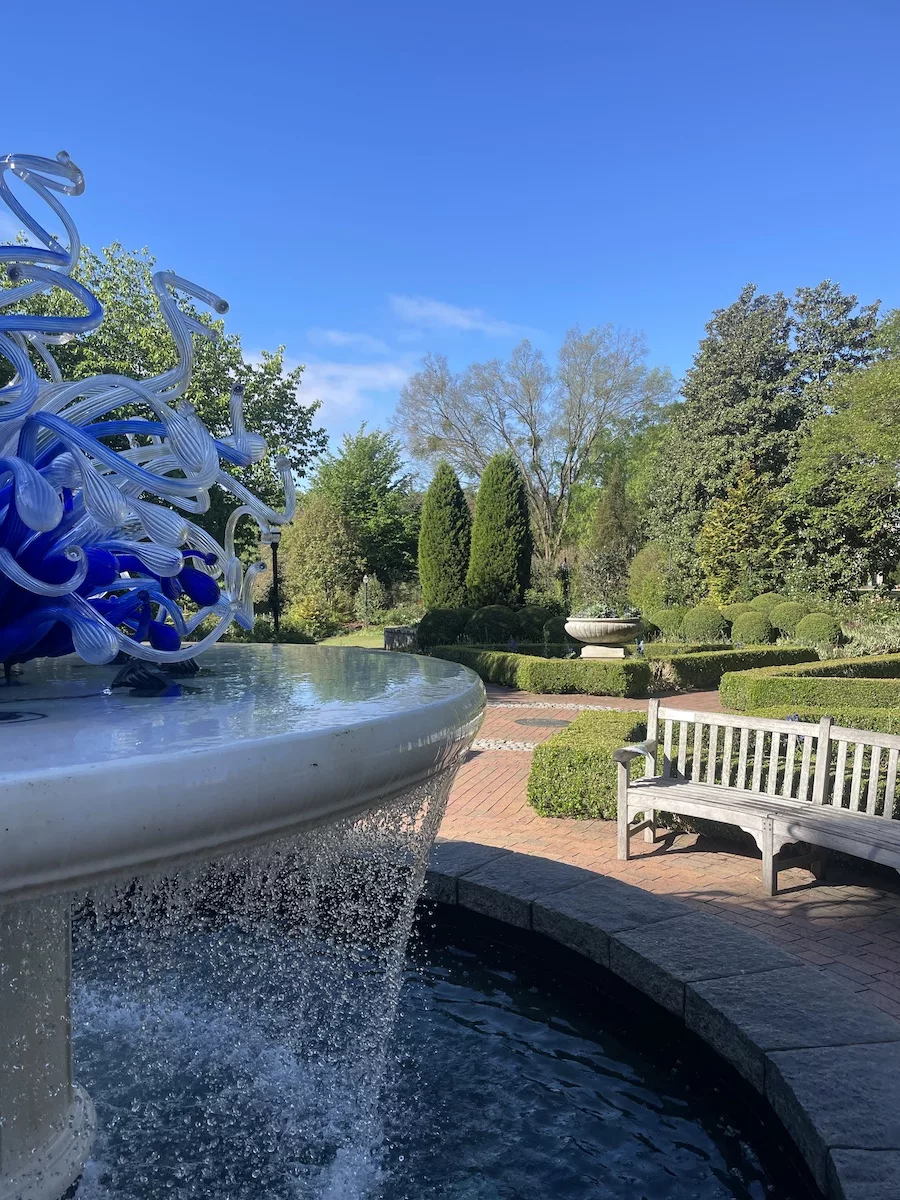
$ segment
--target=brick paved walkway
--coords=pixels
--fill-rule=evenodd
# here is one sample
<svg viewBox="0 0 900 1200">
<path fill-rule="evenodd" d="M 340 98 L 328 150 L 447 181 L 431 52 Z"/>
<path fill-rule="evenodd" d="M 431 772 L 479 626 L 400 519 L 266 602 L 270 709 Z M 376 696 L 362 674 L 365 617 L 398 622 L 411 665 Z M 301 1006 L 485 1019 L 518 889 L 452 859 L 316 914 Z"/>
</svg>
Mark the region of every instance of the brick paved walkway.
<svg viewBox="0 0 900 1200">
<path fill-rule="evenodd" d="M 761 895 L 759 853 L 696 835 L 669 835 L 652 847 L 635 838 L 633 859 L 622 864 L 616 858 L 614 823 L 539 817 L 526 803 L 525 792 L 531 760 L 531 751 L 518 749 L 474 749 L 458 775 L 439 836 L 474 841 L 567 861 L 678 899 L 767 936 L 809 962 L 841 976 L 867 1001 L 900 1018 L 900 878 L 893 872 L 878 873 L 835 866 L 826 883 L 816 884 L 809 872 L 797 869 L 779 875 L 780 894 L 773 899 Z M 641 709 L 647 702 L 606 698 L 536 696 L 490 687 L 488 712 L 477 743 L 539 743 L 579 715 L 575 704 L 588 708 Z M 690 709 L 719 710 L 717 693 L 697 693 L 666 701 Z"/>
</svg>

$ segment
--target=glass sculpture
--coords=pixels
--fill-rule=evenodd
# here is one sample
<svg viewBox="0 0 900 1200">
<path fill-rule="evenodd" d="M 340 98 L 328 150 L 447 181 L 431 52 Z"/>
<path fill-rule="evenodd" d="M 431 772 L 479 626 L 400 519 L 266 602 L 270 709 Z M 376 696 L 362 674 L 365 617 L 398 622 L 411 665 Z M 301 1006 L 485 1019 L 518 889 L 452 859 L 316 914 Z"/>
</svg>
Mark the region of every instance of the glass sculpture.
<svg viewBox="0 0 900 1200">
<path fill-rule="evenodd" d="M 267 455 L 265 440 L 244 428 L 241 387 L 235 385 L 230 398 L 231 434 L 215 439 L 184 396 L 192 375 L 193 337 L 216 338 L 217 332 L 181 309 L 177 293 L 223 314 L 229 306 L 213 293 L 169 272 L 157 272 L 152 279 L 161 310 L 179 352 L 178 366 L 146 381 L 107 373 L 72 382 L 63 381 L 51 348 L 98 327 L 104 317 L 100 302 L 71 275 L 81 250 L 78 232 L 59 197 L 83 193 L 84 176 L 65 152 L 55 159 L 26 155 L 0 157 L 0 197 L 27 234 L 29 244 L 0 245 L 0 267 L 5 267 L 9 286 L 0 290 L 0 360 L 12 368 L 13 379 L 0 389 L 0 664 L 73 652 L 92 664 L 111 662 L 119 652 L 164 665 L 192 657 L 214 644 L 234 621 L 247 630 L 253 625 L 252 582 L 264 566 L 256 562 L 245 571 L 234 549 L 235 528 L 244 515 L 257 521 L 264 542 L 294 515 L 294 482 L 287 458 L 275 462 L 287 497 L 281 513 L 262 502 L 224 469 L 258 462 Z M 13 311 L 23 300 L 53 288 L 63 288 L 85 305 L 84 316 L 33 316 Z M 239 502 L 227 521 L 223 546 L 187 516 L 207 511 L 212 486 L 224 488 Z M 61 242 L 39 223 L 10 188 L 10 174 L 29 187 L 55 214 L 64 233 Z M 209 617 L 215 628 L 192 645 L 184 644 Z"/>
</svg>

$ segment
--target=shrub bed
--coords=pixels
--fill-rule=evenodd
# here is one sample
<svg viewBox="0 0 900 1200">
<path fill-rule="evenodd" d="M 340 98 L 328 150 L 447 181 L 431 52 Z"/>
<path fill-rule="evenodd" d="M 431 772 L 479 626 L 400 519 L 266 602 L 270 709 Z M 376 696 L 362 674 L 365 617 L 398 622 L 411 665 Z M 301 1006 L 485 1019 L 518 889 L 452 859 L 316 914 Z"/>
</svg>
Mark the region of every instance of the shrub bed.
<svg viewBox="0 0 900 1200">
<path fill-rule="evenodd" d="M 788 666 L 772 666 L 722 675 L 720 697 L 725 708 L 745 712 L 785 705 L 795 712 L 800 707 L 834 710 L 900 707 L 900 654 L 840 659 Z"/>
<path fill-rule="evenodd" d="M 661 631 L 664 637 L 670 640 L 676 640 L 682 636 L 684 618 L 688 610 L 685 606 L 672 606 L 649 614 L 648 619 L 649 624 Z"/>
<path fill-rule="evenodd" d="M 428 610 L 421 619 L 418 626 L 418 642 L 421 648 L 427 648 L 433 645 L 455 643 L 462 635 L 467 623 L 473 615 L 474 610 L 466 607 L 452 609 L 437 608 Z"/>
<path fill-rule="evenodd" d="M 598 695 L 632 697 L 646 696 L 651 674 L 649 663 L 643 659 L 592 660 L 544 658 L 506 651 L 495 651 L 466 646 L 434 646 L 431 654 L 470 667 L 486 682 L 496 683 L 535 693 Z"/>
<path fill-rule="evenodd" d="M 654 688 L 664 689 L 675 688 L 684 690 L 717 688 L 726 672 L 741 672 L 760 667 L 803 663 L 818 660 L 814 650 L 798 647 L 778 647 L 762 645 L 733 649 L 729 647 L 695 653 L 647 654 L 652 663 L 652 678 Z"/>
<path fill-rule="evenodd" d="M 811 645 L 826 647 L 834 647 L 840 642 L 842 634 L 840 622 L 834 617 L 826 613 L 812 613 L 802 618 L 797 624 L 793 635 L 797 641 Z"/>
<path fill-rule="evenodd" d="M 831 716 L 836 725 L 846 727 L 892 734 L 900 734 L 900 709 L 883 708 L 845 707 L 836 710 L 817 707 L 779 705 L 771 707 L 751 710 L 749 715 L 767 718 L 784 719 L 788 717 L 796 717 L 803 721 L 816 723 L 824 716 Z"/>
<path fill-rule="evenodd" d="M 801 602 L 787 602 L 777 605 L 770 610 L 768 614 L 769 620 L 776 630 L 789 636 L 793 635 L 800 621 L 810 613 L 809 607 Z"/>
<path fill-rule="evenodd" d="M 576 817 L 612 820 L 616 818 L 617 802 L 616 765 L 613 760 L 613 752 L 624 745 L 642 740 L 647 729 L 643 714 L 615 712 L 583 712 L 566 728 L 535 748 L 527 788 L 528 802 L 542 816 Z M 633 760 L 631 769 L 634 777 L 642 775 L 645 765 L 643 757 Z"/>
</svg>

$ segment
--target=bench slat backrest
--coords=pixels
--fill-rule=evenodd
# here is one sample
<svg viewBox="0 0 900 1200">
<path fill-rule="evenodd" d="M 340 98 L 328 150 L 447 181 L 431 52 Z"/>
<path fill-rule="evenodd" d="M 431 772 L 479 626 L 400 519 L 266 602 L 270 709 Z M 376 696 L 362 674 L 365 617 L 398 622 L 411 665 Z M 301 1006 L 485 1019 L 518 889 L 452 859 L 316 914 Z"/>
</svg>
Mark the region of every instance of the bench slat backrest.
<svg viewBox="0 0 900 1200">
<path fill-rule="evenodd" d="M 660 706 L 659 701 L 651 701 L 648 713 L 648 736 L 659 748 L 655 770 L 662 778 L 680 779 L 837 807 L 879 818 L 900 817 L 897 788 L 900 759 L 900 736 L 836 727 L 829 716 L 816 723 L 758 718 L 731 714 L 688 711 Z"/>
</svg>

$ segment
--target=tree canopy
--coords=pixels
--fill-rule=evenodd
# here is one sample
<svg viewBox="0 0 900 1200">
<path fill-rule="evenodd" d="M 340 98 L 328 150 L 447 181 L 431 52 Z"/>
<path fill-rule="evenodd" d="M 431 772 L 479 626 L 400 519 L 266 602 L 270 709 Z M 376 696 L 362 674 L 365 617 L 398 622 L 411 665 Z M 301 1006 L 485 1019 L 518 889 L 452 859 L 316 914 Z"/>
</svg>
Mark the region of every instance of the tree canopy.
<svg viewBox="0 0 900 1200">
<path fill-rule="evenodd" d="M 325 496 L 341 514 L 352 536 L 364 571 L 374 575 L 388 585 L 409 576 L 415 567 L 419 522 L 419 498 L 414 489 L 412 476 L 405 471 L 400 442 L 389 433 L 378 430 L 368 431 L 364 424 L 356 434 L 345 434 L 339 450 L 324 457 L 318 465 L 312 479 L 311 490 Z"/>
<path fill-rule="evenodd" d="M 508 454 L 517 465 L 527 492 L 536 549 L 549 575 L 559 559 L 574 490 L 594 465 L 603 440 L 648 408 L 670 397 L 674 385 L 669 371 L 647 366 L 647 348 L 643 336 L 607 326 L 583 331 L 576 327 L 567 332 L 553 368 L 527 339 L 515 348 L 508 362 L 475 363 L 460 374 L 452 373 L 445 358 L 431 354 L 403 388 L 395 422 L 414 457 L 446 459 L 467 478 L 477 480 L 496 454 Z"/>
</svg>

